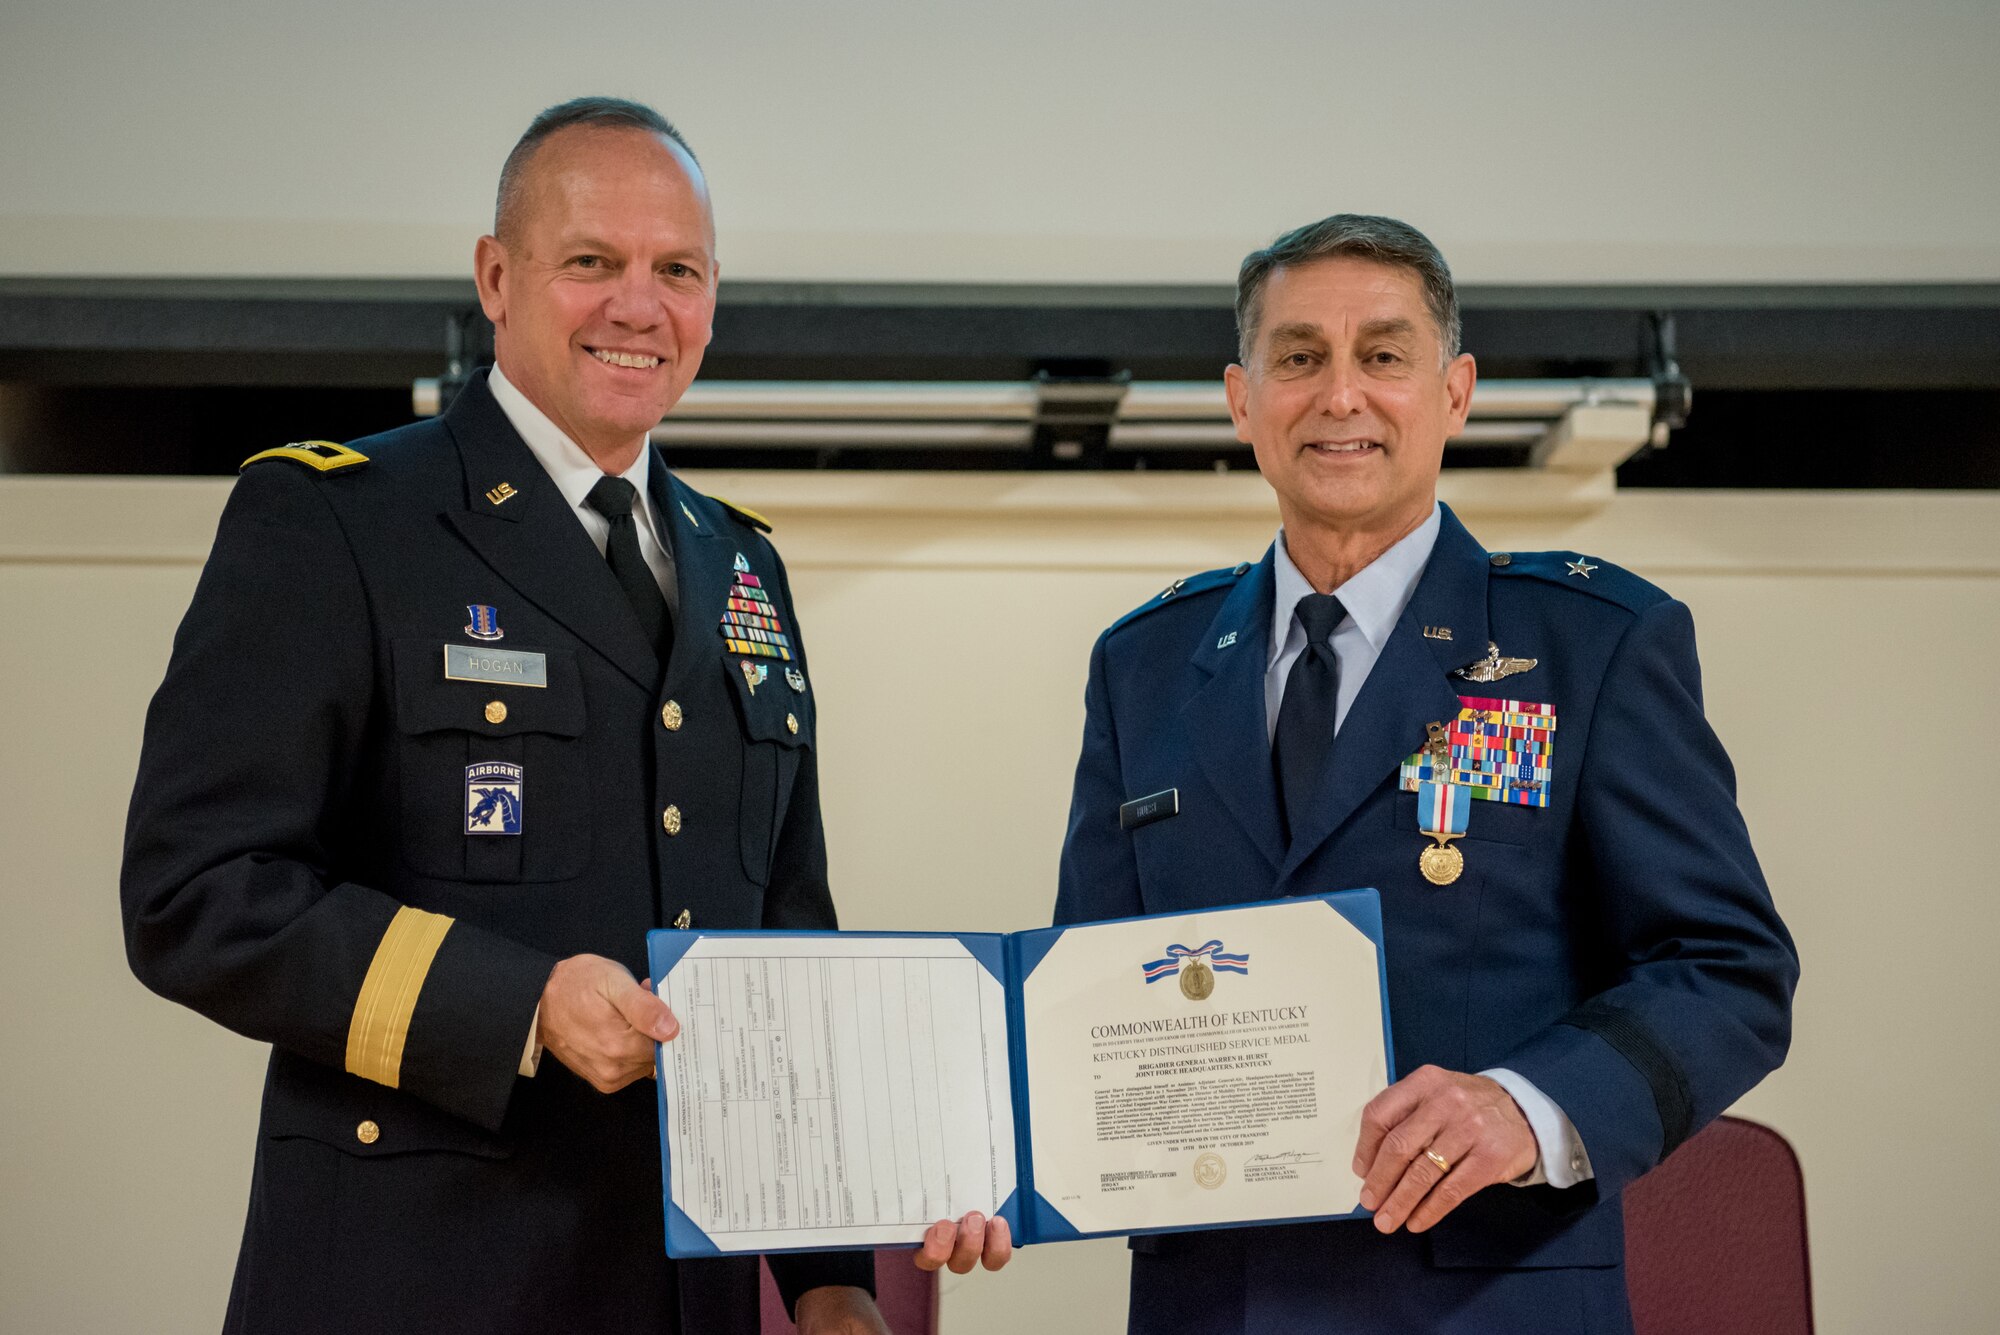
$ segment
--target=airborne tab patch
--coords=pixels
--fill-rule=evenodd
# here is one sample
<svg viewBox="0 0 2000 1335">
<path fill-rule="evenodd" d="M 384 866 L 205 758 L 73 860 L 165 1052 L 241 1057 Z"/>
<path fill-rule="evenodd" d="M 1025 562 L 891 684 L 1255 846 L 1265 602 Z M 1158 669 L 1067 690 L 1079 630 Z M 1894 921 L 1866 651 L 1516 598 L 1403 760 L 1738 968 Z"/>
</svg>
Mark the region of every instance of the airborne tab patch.
<svg viewBox="0 0 2000 1335">
<path fill-rule="evenodd" d="M 524 774 L 523 766 L 505 762 L 481 762 L 465 767 L 466 835 L 520 835 L 522 827 Z"/>
<path fill-rule="evenodd" d="M 338 443 L 326 441 L 307 441 L 293 443 L 263 451 L 247 458 L 239 467 L 239 472 L 255 463 L 269 459 L 287 459 L 307 466 L 323 473 L 365 464 L 369 457 Z"/>
</svg>

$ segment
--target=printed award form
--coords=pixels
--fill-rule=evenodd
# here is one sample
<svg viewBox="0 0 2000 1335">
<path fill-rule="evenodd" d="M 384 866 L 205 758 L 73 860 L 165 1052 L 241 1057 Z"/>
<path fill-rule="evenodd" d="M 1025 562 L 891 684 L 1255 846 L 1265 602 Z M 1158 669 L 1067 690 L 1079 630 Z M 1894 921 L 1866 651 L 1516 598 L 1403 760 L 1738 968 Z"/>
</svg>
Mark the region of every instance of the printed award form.
<svg viewBox="0 0 2000 1335">
<path fill-rule="evenodd" d="M 1359 1180 L 1349 1168 L 1363 1105 L 1393 1079 L 1378 894 L 1370 889 L 1002 935 L 656 931 L 649 938 L 652 973 L 682 1032 L 657 1053 L 668 1252 L 674 1257 L 915 1244 L 933 1222 L 975 1210 L 1006 1218 L 1018 1243 L 1360 1215 Z"/>
</svg>

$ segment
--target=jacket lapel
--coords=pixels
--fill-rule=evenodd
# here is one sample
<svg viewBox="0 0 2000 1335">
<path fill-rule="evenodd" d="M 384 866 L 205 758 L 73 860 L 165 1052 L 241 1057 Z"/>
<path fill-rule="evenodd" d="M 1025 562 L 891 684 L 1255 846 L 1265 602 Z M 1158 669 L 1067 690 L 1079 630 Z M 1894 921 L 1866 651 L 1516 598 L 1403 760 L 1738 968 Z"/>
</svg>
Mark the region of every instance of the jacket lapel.
<svg viewBox="0 0 2000 1335">
<path fill-rule="evenodd" d="M 649 489 L 657 512 L 664 518 L 672 539 L 677 588 L 675 639 L 665 692 L 674 695 L 690 674 L 715 661 L 720 651 L 719 627 L 731 588 L 736 545 L 725 540 L 717 507 L 671 474 L 657 448 L 649 470 Z M 776 574 L 772 571 L 757 571 L 761 578 Z"/>
<path fill-rule="evenodd" d="M 460 393 L 443 419 L 460 451 L 467 486 L 466 509 L 446 512 L 444 518 L 501 577 L 531 602 L 609 660 L 649 694 L 656 689 L 660 676 L 658 660 L 623 592 L 580 522 L 493 398 L 481 372 Z"/>
<path fill-rule="evenodd" d="M 1487 630 L 1486 604 L 1487 554 L 1446 507 L 1434 549 L 1416 589 L 1340 728 L 1309 822 L 1295 836 L 1283 865 L 1282 874 L 1289 877 L 1339 829 L 1386 778 L 1393 780 L 1402 761 L 1422 746 L 1429 721 L 1449 722 L 1461 707 L 1450 671 L 1484 655 Z M 1450 641 L 1425 636 L 1425 627 L 1449 629 Z"/>
<path fill-rule="evenodd" d="M 1198 764 L 1223 803 L 1275 869 L 1282 865 L 1284 848 L 1277 816 L 1277 795 L 1266 725 L 1264 686 L 1273 595 L 1273 557 L 1268 549 L 1262 561 L 1232 588 L 1189 662 L 1208 679 L 1196 688 L 1181 711 L 1182 725 Z"/>
</svg>

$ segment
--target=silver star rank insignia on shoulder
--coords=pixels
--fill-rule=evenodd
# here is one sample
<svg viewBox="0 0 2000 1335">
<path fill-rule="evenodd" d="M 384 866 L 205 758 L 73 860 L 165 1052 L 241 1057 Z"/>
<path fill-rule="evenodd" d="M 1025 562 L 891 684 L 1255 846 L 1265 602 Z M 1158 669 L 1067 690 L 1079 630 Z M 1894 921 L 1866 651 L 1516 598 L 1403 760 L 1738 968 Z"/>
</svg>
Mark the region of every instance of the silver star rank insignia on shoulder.
<svg viewBox="0 0 2000 1335">
<path fill-rule="evenodd" d="M 1566 563 L 1569 575 L 1580 576 L 1588 580 L 1592 571 L 1601 567 L 1589 563 L 1586 557 L 1580 557 L 1576 560 Z"/>
<path fill-rule="evenodd" d="M 1536 668 L 1538 660 L 1533 658 L 1503 657 L 1500 653 L 1497 644 L 1489 642 L 1486 657 L 1464 667 L 1454 669 L 1452 675 L 1474 682 L 1489 683 Z"/>
</svg>

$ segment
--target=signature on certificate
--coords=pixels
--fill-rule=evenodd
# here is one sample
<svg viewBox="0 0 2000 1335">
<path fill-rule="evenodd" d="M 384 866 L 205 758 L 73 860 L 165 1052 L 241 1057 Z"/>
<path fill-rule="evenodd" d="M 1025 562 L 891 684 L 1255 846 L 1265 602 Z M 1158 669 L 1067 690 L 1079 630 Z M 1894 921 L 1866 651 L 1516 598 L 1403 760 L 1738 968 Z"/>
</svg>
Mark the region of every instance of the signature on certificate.
<svg viewBox="0 0 2000 1335">
<path fill-rule="evenodd" d="M 1249 1163 L 1282 1163 L 1296 1165 L 1309 1165 L 1321 1162 L 1321 1154 L 1317 1151 L 1294 1150 L 1268 1154 L 1261 1153 L 1251 1156 Z"/>
</svg>

